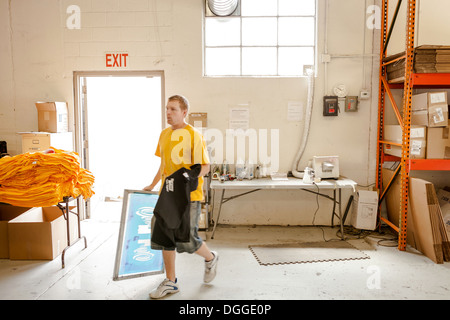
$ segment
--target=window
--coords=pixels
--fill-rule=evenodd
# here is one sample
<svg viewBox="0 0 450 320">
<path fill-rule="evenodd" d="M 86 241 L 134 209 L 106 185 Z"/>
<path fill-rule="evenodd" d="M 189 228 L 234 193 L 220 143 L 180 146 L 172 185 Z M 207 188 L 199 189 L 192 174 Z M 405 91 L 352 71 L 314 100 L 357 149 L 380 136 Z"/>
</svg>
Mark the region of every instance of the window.
<svg viewBox="0 0 450 320">
<path fill-rule="evenodd" d="M 240 0 L 237 8 L 231 15 L 221 16 L 214 14 L 208 5 L 213 0 L 205 0 L 206 10 L 204 29 L 204 76 L 211 76 L 300 76 L 304 75 L 304 65 L 315 65 L 316 27 L 316 0 Z"/>
</svg>

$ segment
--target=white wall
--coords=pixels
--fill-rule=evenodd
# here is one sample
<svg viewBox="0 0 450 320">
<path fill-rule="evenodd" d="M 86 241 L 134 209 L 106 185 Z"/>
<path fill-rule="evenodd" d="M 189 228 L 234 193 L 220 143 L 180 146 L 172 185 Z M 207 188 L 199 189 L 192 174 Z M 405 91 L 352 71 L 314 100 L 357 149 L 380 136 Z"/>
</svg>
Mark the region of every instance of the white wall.
<svg viewBox="0 0 450 320">
<path fill-rule="evenodd" d="M 105 52 L 129 52 L 128 70 L 165 70 L 166 97 L 176 93 L 184 94 L 190 99 L 192 111 L 207 112 L 209 128 L 228 129 L 228 109 L 240 103 L 250 103 L 250 127 L 256 129 L 280 129 L 280 172 L 291 171 L 292 162 L 300 144 L 303 122 L 287 122 L 287 101 L 296 100 L 306 103 L 307 83 L 305 78 L 202 78 L 202 30 L 203 0 L 42 0 L 38 1 L 0 0 L 0 140 L 6 140 L 10 154 L 20 154 L 20 140 L 16 132 L 37 130 L 37 115 L 34 102 L 40 100 L 61 100 L 69 102 L 71 128 L 73 132 L 73 71 L 105 70 Z M 366 28 L 366 7 L 375 2 L 371 0 L 318 0 L 318 45 L 319 61 L 316 82 L 315 100 L 310 137 L 300 168 L 304 167 L 313 155 L 340 155 L 341 174 L 365 186 L 375 183 L 378 79 L 379 31 Z M 315 196 L 297 191 L 256 193 L 226 204 L 223 208 L 222 218 L 228 223 L 280 224 L 285 225 L 310 224 L 317 207 Z M 342 113 L 337 117 L 323 118 L 322 113 L 322 99 L 325 94 L 331 94 L 334 85 L 344 83 L 352 95 L 358 95 L 362 87 L 371 90 L 371 99 L 362 101 L 356 113 Z M 66 26 L 68 5 L 79 5 L 82 11 L 80 30 L 68 30 Z M 315 224 L 329 224 L 331 204 L 328 200 L 319 199 L 320 206 L 315 220 Z M 326 68 L 319 58 L 326 48 L 332 59 Z M 328 17 L 325 22 L 326 3 L 328 3 Z M 324 37 L 327 30 L 327 43 Z"/>
</svg>

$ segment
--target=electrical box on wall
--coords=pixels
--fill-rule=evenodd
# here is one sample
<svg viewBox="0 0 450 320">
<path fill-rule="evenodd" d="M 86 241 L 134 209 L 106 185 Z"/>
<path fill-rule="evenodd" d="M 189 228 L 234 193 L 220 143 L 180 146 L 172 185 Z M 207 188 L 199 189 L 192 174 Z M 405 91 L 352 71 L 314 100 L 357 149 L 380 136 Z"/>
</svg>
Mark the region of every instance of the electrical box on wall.
<svg viewBox="0 0 450 320">
<path fill-rule="evenodd" d="M 337 116 L 338 114 L 339 107 L 338 106 L 338 97 L 336 96 L 324 96 L 324 103 L 323 116 Z"/>
<path fill-rule="evenodd" d="M 345 111 L 348 112 L 353 112 L 357 111 L 358 107 L 358 96 L 347 96 L 345 100 Z"/>
</svg>

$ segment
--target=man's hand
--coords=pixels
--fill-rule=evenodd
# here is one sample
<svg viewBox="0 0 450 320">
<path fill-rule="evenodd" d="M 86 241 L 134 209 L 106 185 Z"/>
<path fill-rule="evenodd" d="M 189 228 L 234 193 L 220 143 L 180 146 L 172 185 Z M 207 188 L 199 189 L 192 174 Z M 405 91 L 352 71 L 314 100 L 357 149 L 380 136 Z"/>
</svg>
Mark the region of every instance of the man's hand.
<svg viewBox="0 0 450 320">
<path fill-rule="evenodd" d="M 155 185 L 152 184 L 152 185 L 147 186 L 142 190 L 147 191 L 152 191 L 154 189 Z"/>
<path fill-rule="evenodd" d="M 150 185 L 143 188 L 144 191 L 152 191 L 159 182 L 161 179 L 161 165 L 153 180 L 151 184 Z"/>
<path fill-rule="evenodd" d="M 201 170 L 199 176 L 200 177 L 202 177 L 208 174 L 210 170 L 210 164 L 202 164 L 201 166 Z"/>
</svg>

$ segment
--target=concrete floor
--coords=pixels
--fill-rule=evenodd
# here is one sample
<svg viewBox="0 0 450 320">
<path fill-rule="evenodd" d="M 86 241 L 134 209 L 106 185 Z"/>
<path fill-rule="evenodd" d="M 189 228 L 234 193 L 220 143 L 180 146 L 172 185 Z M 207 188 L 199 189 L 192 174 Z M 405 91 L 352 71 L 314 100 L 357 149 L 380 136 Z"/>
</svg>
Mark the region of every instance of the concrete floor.
<svg viewBox="0 0 450 320">
<path fill-rule="evenodd" d="M 265 266 L 259 264 L 249 249 L 249 245 L 278 243 L 298 241 L 307 242 L 336 238 L 336 228 L 300 227 L 218 227 L 214 240 L 208 238 L 207 243 L 210 248 L 219 252 L 220 258 L 217 277 L 211 284 L 202 283 L 204 263 L 199 256 L 185 254 L 177 255 L 177 274 L 180 286 L 180 292 L 165 298 L 169 300 L 239 300 L 348 299 L 450 299 L 450 263 L 436 264 L 421 254 L 409 248 L 406 252 L 399 252 L 397 248 L 379 245 L 377 237 L 370 237 L 348 241 L 368 255 L 370 259 L 360 260 Z M 66 269 L 61 269 L 61 257 L 51 261 L 20 261 L 0 260 L 0 299 L 39 300 L 66 299 L 100 300 L 111 299 L 122 299 L 149 300 L 148 294 L 163 280 L 164 274 L 118 281 L 112 280 L 120 216 L 120 209 L 114 209 L 106 215 L 82 222 L 82 233 L 87 236 L 88 249 L 80 241 L 66 252 Z"/>
</svg>

